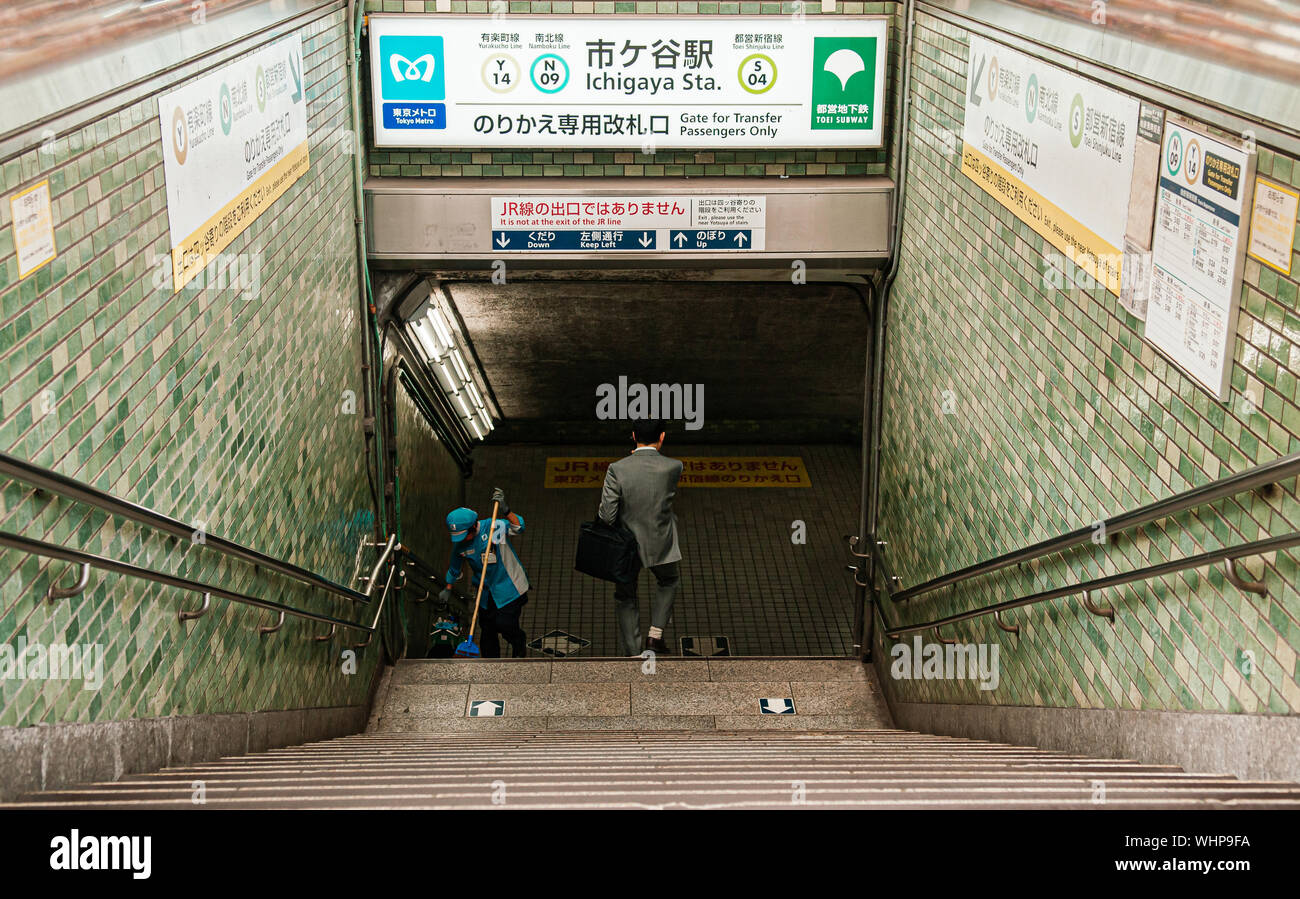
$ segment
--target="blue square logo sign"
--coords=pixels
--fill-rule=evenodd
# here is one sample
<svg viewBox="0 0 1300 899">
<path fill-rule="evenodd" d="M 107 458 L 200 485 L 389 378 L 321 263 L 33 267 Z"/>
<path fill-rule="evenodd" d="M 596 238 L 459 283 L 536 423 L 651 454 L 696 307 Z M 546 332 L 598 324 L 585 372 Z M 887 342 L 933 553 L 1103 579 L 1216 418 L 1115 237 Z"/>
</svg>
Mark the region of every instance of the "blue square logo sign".
<svg viewBox="0 0 1300 899">
<path fill-rule="evenodd" d="M 382 100 L 397 100 L 423 102 L 445 100 L 445 85 L 443 40 L 441 36 L 388 35 L 379 37 Z"/>
</svg>

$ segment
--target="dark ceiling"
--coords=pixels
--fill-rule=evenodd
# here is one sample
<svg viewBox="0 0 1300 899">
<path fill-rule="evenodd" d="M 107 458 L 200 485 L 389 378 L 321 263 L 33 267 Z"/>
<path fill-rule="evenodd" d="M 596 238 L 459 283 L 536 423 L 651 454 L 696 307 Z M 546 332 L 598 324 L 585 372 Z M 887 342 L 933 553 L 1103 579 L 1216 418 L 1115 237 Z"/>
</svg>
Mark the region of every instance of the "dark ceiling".
<svg viewBox="0 0 1300 899">
<path fill-rule="evenodd" d="M 701 430 L 677 436 L 697 441 L 727 441 L 770 432 L 769 443 L 796 440 L 852 440 L 860 430 L 863 372 L 869 321 L 857 290 L 842 285 L 735 282 L 526 282 L 504 285 L 462 282 L 448 287 L 505 420 L 494 435 L 495 441 L 562 442 L 622 437 L 623 426 L 596 420 L 597 386 L 626 377 L 629 383 L 704 384 L 704 424 Z"/>
</svg>

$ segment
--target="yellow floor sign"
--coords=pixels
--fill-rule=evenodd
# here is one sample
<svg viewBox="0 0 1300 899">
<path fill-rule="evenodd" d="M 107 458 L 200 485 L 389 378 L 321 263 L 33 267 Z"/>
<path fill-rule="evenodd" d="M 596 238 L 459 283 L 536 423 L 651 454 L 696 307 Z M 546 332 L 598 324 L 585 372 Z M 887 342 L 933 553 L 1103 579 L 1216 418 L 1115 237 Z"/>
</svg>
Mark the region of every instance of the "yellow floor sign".
<svg viewBox="0 0 1300 899">
<path fill-rule="evenodd" d="M 741 457 L 679 457 L 685 465 L 678 486 L 689 487 L 742 488 L 764 487 L 811 488 L 811 480 L 801 457 L 771 456 L 745 456 Z M 549 488 L 598 488 L 603 485 L 606 468 L 621 457 L 547 457 L 544 487 Z"/>
</svg>

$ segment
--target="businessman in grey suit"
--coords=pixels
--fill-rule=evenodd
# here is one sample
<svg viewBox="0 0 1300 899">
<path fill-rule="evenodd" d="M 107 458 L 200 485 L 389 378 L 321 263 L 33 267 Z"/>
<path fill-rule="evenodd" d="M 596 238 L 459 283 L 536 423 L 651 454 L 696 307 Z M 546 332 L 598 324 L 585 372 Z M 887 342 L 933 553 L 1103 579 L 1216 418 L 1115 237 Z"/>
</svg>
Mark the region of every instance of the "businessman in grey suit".
<svg viewBox="0 0 1300 899">
<path fill-rule="evenodd" d="M 633 438 L 637 446 L 631 454 L 611 464 L 607 470 L 598 515 L 605 524 L 620 523 L 634 534 L 637 539 L 640 565 L 650 569 L 658 586 L 651 607 L 651 624 L 644 646 L 641 641 L 639 609 L 636 580 L 614 587 L 621 654 L 638 655 L 643 648 L 662 654 L 669 651 L 662 634 L 670 621 L 675 590 L 679 581 L 678 564 L 681 557 L 672 505 L 683 466 L 681 461 L 661 455 L 665 434 L 662 420 L 634 421 Z"/>
</svg>

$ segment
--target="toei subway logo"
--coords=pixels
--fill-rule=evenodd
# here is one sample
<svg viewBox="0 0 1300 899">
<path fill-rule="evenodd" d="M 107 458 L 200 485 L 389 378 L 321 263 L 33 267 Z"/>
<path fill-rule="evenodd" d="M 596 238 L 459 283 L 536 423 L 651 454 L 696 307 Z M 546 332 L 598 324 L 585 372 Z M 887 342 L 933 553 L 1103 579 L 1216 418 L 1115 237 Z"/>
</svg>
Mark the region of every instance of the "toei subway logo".
<svg viewBox="0 0 1300 899">
<path fill-rule="evenodd" d="M 445 78 L 443 38 L 439 36 L 392 35 L 380 37 L 381 76 L 381 92 L 383 101 L 407 101 L 416 102 L 445 100 Z"/>
</svg>

